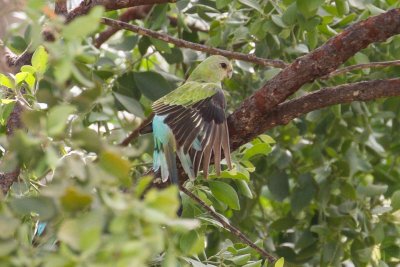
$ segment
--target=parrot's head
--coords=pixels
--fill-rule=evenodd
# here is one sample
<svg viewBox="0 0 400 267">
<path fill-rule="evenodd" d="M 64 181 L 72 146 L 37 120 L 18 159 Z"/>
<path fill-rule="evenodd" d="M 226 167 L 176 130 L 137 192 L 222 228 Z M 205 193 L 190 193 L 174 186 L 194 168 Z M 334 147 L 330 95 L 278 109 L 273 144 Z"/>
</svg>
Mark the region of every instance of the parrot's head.
<svg viewBox="0 0 400 267">
<path fill-rule="evenodd" d="M 213 82 L 221 82 L 223 79 L 232 77 L 232 70 L 233 72 L 232 66 L 229 60 L 222 56 L 218 55 L 214 55 L 209 57 L 200 63 L 194 70 L 188 79 L 192 81 Z"/>
</svg>

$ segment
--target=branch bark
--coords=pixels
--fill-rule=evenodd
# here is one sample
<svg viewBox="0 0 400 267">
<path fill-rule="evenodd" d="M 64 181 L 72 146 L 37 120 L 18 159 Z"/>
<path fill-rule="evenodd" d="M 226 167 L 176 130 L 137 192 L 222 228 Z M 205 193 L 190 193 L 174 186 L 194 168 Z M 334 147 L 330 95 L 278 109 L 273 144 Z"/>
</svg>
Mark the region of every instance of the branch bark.
<svg viewBox="0 0 400 267">
<path fill-rule="evenodd" d="M 146 16 L 150 11 L 153 5 L 143 5 L 145 6 L 132 7 L 130 8 L 122 14 L 120 15 L 119 20 L 124 22 L 128 22 L 132 20 L 145 18 Z M 94 43 L 95 47 L 99 48 L 106 41 L 119 30 L 119 28 L 111 27 L 99 34 L 99 36 L 95 39 Z"/>
<path fill-rule="evenodd" d="M 275 262 L 276 258 L 266 251 L 258 246 L 254 243 L 248 238 L 238 229 L 232 225 L 219 215 L 210 207 L 194 194 L 181 185 L 179 189 L 205 209 L 211 216 L 224 226 L 225 230 L 226 229 L 234 235 L 244 243 L 248 245 L 260 254 L 262 257 L 270 262 Z"/>
<path fill-rule="evenodd" d="M 280 125 L 285 125 L 294 119 L 306 114 L 312 111 L 338 104 L 350 103 L 356 101 L 369 101 L 381 98 L 400 96 L 400 78 L 395 79 L 381 80 L 366 81 L 326 88 L 310 93 L 296 99 L 279 104 L 276 108 L 267 114 L 264 114 L 261 121 L 253 122 L 254 126 L 260 123 L 265 124 L 265 130 L 268 130 Z M 240 142 L 231 144 L 232 149 L 237 149 L 239 143 L 247 143 L 251 139 L 242 139 Z M 236 140 L 241 137 L 235 136 Z"/>
<path fill-rule="evenodd" d="M 68 12 L 67 7 L 67 1 L 65 0 L 56 0 L 55 7 L 55 13 L 59 15 L 65 15 L 63 16 L 67 15 Z"/>
<path fill-rule="evenodd" d="M 284 101 L 292 94 L 298 90 L 301 86 L 327 74 L 333 71 L 350 57 L 370 44 L 376 42 L 381 42 L 392 36 L 400 33 L 400 9 L 394 9 L 387 12 L 352 25 L 317 49 L 306 55 L 297 59 L 291 64 L 266 83 L 263 87 L 242 102 L 242 103 L 229 118 L 230 134 L 232 147 L 236 148 L 267 130 L 268 126 L 265 121 L 265 115 L 272 111 L 276 106 Z"/>
<path fill-rule="evenodd" d="M 250 62 L 264 66 L 271 66 L 275 67 L 280 68 L 287 66 L 287 64 L 280 60 L 274 60 L 261 58 L 257 57 L 253 54 L 245 54 L 216 48 L 200 44 L 194 43 L 173 37 L 166 34 L 154 31 L 138 26 L 129 24 L 124 22 L 111 19 L 107 18 L 102 18 L 102 23 L 115 28 L 123 29 L 127 30 L 146 36 L 164 41 L 175 45 L 178 47 L 182 47 L 204 52 L 215 55 L 221 55 L 231 59 L 235 59 Z"/>
<path fill-rule="evenodd" d="M 110 11 L 137 6 L 148 5 L 168 3 L 175 3 L 177 0 L 123 0 L 119 1 L 109 0 L 92 0 L 90 1 L 82 1 L 80 5 L 68 13 L 67 18 L 67 22 L 69 22 L 75 18 L 75 17 L 83 15 L 88 13 L 90 9 L 97 5 L 101 5 L 105 7 L 106 11 Z"/>
</svg>

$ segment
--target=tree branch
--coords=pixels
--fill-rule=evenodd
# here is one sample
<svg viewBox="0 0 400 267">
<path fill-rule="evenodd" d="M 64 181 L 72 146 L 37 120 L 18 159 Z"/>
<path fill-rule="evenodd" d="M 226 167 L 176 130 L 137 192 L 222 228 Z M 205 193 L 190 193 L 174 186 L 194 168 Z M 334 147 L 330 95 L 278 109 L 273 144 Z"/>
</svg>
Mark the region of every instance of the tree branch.
<svg viewBox="0 0 400 267">
<path fill-rule="evenodd" d="M 122 14 L 120 16 L 118 20 L 120 21 L 127 22 L 138 19 L 144 19 L 150 11 L 153 5 L 146 5 L 144 6 L 132 7 L 128 9 Z M 113 35 L 121 29 L 119 28 L 111 27 L 99 34 L 99 36 L 95 39 L 94 43 L 95 47 L 99 48 L 105 42 Z M 198 27 L 194 24 L 190 24 L 186 26 L 188 26 L 192 31 L 208 32 L 208 30 Z M 172 26 L 178 26 L 178 20 L 176 17 L 168 16 L 169 21 Z"/>
<path fill-rule="evenodd" d="M 168 3 L 175 3 L 177 0 L 123 0 L 119 1 L 109 0 L 83 0 L 80 5 L 68 13 L 67 18 L 67 22 L 69 22 L 75 18 L 75 17 L 83 15 L 88 13 L 90 9 L 97 5 L 101 5 L 105 7 L 106 11 L 110 11 L 115 10 L 131 7 L 137 6 L 148 5 Z"/>
<path fill-rule="evenodd" d="M 287 66 L 287 64 L 280 60 L 274 60 L 261 58 L 257 57 L 253 54 L 246 54 L 224 50 L 200 44 L 194 43 L 173 37 L 166 34 L 154 31 L 138 26 L 129 24 L 124 22 L 111 19 L 107 18 L 102 18 L 102 23 L 115 28 L 123 29 L 127 30 L 146 36 L 164 41 L 175 45 L 178 47 L 182 47 L 204 52 L 215 55 L 221 55 L 231 59 L 235 59 L 250 62 L 264 66 L 271 66 L 275 67 L 280 68 Z"/>
<path fill-rule="evenodd" d="M 24 106 L 21 102 L 17 101 L 14 106 L 13 110 L 9 116 L 6 126 L 6 132 L 7 136 L 11 136 L 14 134 L 15 130 L 22 128 L 23 126 L 21 119 L 21 115 L 24 110 Z M 20 172 L 20 168 L 18 167 L 13 171 L 5 173 L 0 173 L 0 187 L 3 194 L 6 194 L 13 183 L 18 179 Z"/>
<path fill-rule="evenodd" d="M 225 220 L 219 215 L 211 208 L 199 198 L 194 194 L 181 185 L 179 189 L 191 198 L 201 206 L 215 219 L 223 225 L 225 229 L 226 229 L 238 238 L 243 242 L 248 245 L 259 253 L 262 257 L 270 262 L 275 262 L 276 258 L 263 249 L 258 246 L 249 239 L 238 229 Z"/>
<path fill-rule="evenodd" d="M 298 90 L 301 86 L 327 74 L 334 70 L 357 52 L 368 46 L 371 43 L 384 41 L 388 38 L 392 36 L 400 33 L 400 9 L 394 9 L 389 11 L 357 23 L 347 28 L 341 33 L 334 37 L 317 49 L 304 56 L 300 57 L 270 80 L 266 82 L 264 86 L 242 102 L 242 103 L 229 118 L 229 126 L 232 146 L 237 147 L 254 138 L 268 129 L 268 124 L 264 123 L 266 114 L 272 111 L 276 106 L 284 101 L 292 94 Z"/>
<path fill-rule="evenodd" d="M 128 9 L 122 14 L 120 15 L 119 20 L 124 22 L 128 22 L 132 20 L 145 18 L 146 16 L 150 11 L 153 5 L 143 5 L 145 6 L 132 7 Z M 95 47 L 99 48 L 99 47 L 118 31 L 120 30 L 119 28 L 111 27 L 106 30 L 100 33 L 98 37 L 95 39 L 94 43 Z"/>
<path fill-rule="evenodd" d="M 321 77 L 324 79 L 327 79 L 338 75 L 356 70 L 371 68 L 382 68 L 392 66 L 400 66 L 400 60 L 394 60 L 394 61 L 374 62 L 367 63 L 354 65 L 348 66 L 334 71 L 325 76 Z"/>
<path fill-rule="evenodd" d="M 350 103 L 356 101 L 369 101 L 381 98 L 400 96 L 400 78 L 395 79 L 381 80 L 366 81 L 326 88 L 310 93 L 296 99 L 282 103 L 269 113 L 262 116 L 262 120 L 253 122 L 254 126 L 257 124 L 264 124 L 265 130 L 268 130 L 280 125 L 285 125 L 294 119 L 315 110 L 318 110 L 332 105 Z M 242 138 L 239 142 L 231 143 L 232 149 L 237 149 L 240 143 L 244 144 L 252 140 L 243 137 L 235 136 L 233 137 L 237 140 Z"/>
<path fill-rule="evenodd" d="M 67 7 L 67 1 L 65 0 L 56 0 L 55 5 L 55 13 L 59 15 L 65 15 L 63 16 L 67 15 L 68 12 Z"/>
</svg>

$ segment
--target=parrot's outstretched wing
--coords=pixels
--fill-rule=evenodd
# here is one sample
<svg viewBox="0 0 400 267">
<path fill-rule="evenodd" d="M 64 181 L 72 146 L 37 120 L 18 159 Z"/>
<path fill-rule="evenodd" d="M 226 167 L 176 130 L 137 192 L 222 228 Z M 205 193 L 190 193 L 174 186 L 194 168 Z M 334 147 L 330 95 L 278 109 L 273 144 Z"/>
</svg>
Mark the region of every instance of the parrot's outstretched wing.
<svg viewBox="0 0 400 267">
<path fill-rule="evenodd" d="M 221 169 L 220 164 L 222 151 L 229 168 L 231 168 L 229 141 L 229 136 L 225 114 L 225 100 L 223 92 L 219 84 L 215 83 L 210 83 L 188 82 L 171 93 L 155 102 L 152 107 L 156 115 L 164 118 L 163 122 L 168 125 L 172 132 L 176 142 L 176 151 L 184 169 L 191 179 L 194 179 L 201 167 L 207 179 L 210 160 L 213 154 L 217 176 Z"/>
</svg>

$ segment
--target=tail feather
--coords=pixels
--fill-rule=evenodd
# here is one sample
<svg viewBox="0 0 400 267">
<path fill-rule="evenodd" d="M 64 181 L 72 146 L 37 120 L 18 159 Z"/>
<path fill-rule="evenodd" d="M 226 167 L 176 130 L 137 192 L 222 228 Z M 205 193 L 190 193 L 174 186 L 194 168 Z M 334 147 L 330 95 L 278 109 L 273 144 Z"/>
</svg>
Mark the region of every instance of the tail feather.
<svg viewBox="0 0 400 267">
<path fill-rule="evenodd" d="M 176 158 L 173 147 L 171 144 L 172 143 L 169 143 L 163 147 L 165 148 L 164 150 L 168 171 L 171 181 L 174 184 L 178 184 L 178 174 L 176 162 Z"/>
<path fill-rule="evenodd" d="M 177 184 L 178 182 L 178 174 L 176 161 L 175 148 L 175 143 L 173 135 L 171 130 L 168 125 L 164 123 L 165 116 L 160 116 L 156 115 L 153 120 L 153 130 L 154 140 L 155 146 L 153 156 L 153 169 L 157 172 L 160 168 L 161 174 L 161 178 L 164 183 L 170 178 L 172 183 Z"/>
</svg>

